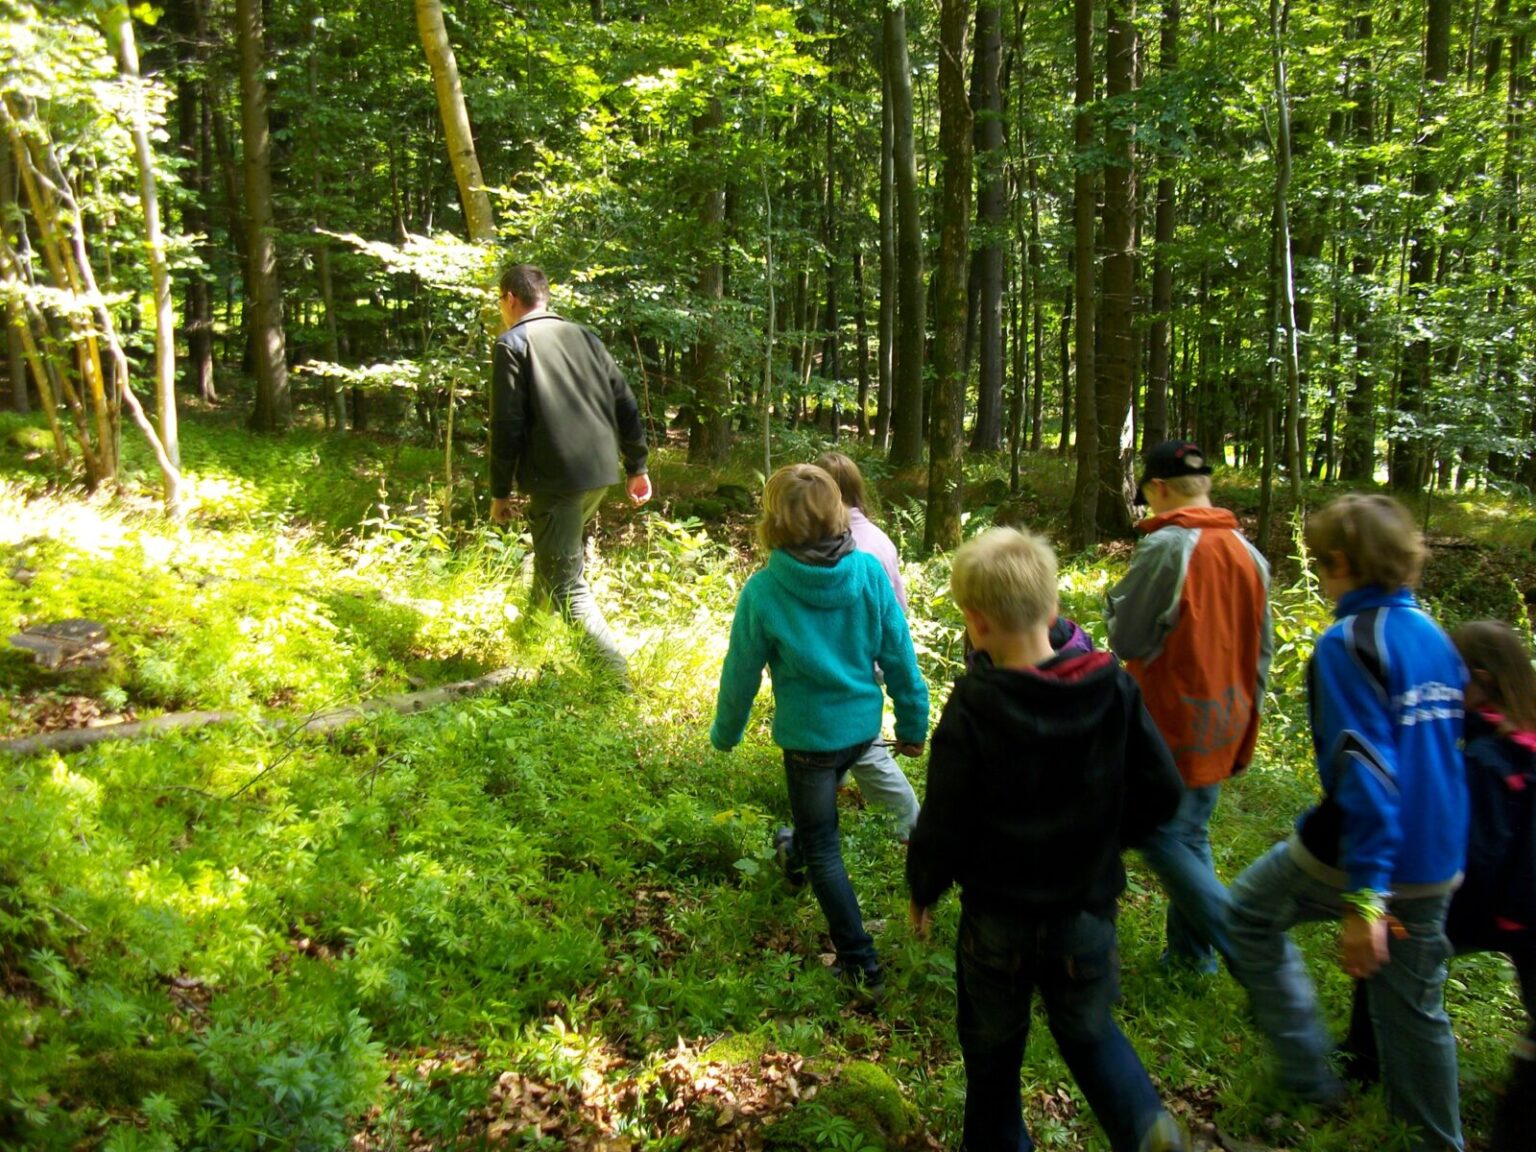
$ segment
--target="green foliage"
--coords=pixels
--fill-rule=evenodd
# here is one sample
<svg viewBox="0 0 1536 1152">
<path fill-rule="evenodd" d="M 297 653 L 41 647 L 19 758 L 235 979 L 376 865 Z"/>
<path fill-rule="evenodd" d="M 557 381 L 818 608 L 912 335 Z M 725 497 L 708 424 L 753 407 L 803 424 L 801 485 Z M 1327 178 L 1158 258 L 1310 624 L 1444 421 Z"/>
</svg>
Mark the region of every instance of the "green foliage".
<svg viewBox="0 0 1536 1152">
<path fill-rule="evenodd" d="M 494 1117 L 511 1146 L 555 1148 L 597 1131 L 655 1149 L 682 1147 L 678 1090 L 663 1070 L 680 1039 L 713 1064 L 750 1066 L 771 1048 L 844 1071 L 761 1135 L 784 1148 L 884 1148 L 958 1139 L 964 1080 L 953 1037 L 953 899 L 940 906 L 935 946 L 907 935 L 902 853 L 879 814 L 843 801 L 842 846 L 888 975 L 880 1019 L 849 1011 L 820 957 L 827 947 L 815 901 L 787 891 L 772 860 L 771 833 L 788 816 L 766 692 L 739 750 L 715 754 L 706 735 L 735 590 L 758 556 L 735 547 L 752 513 L 732 511 L 715 527 L 604 508 L 590 575 L 633 655 L 636 695 L 618 695 L 565 628 L 519 607 L 525 544 L 510 533 L 450 530 L 410 482 L 412 453 L 329 457 L 305 435 L 246 448 L 233 432 L 190 424 L 187 435 L 234 451 L 201 475 L 228 479 L 225 501 L 210 493 L 185 527 L 171 530 L 125 501 L 79 505 L 9 480 L 0 491 L 0 625 L 79 612 L 105 617 L 124 662 L 95 699 L 152 711 L 146 660 L 200 670 L 183 690 L 199 704 L 302 685 L 291 709 L 346 691 L 372 696 L 419 672 L 445 679 L 485 660 L 526 669 L 516 686 L 415 716 L 378 716 L 324 739 L 241 725 L 0 765 L 0 1143 L 31 1148 L 333 1147 L 348 1141 L 474 1143 Z M 1366 1099 L 1339 1120 L 1296 1113 L 1274 1090 L 1235 983 L 1170 981 L 1158 967 L 1164 907 L 1155 884 L 1133 860 L 1120 921 L 1126 1029 L 1162 1085 L 1243 1138 L 1269 1139 L 1276 1114 L 1293 1146 L 1314 1152 L 1397 1140 L 1378 1102 Z M 1284 636 L 1256 767 L 1225 788 L 1214 836 L 1218 871 L 1229 880 L 1285 832 L 1316 791 L 1297 691 L 1308 631 L 1326 617 L 1308 576 L 1275 589 Z M 1449 996 L 1464 1056 L 1469 1131 L 1479 1132 L 1521 1011 L 1498 960 L 1457 962 Z M 1033 1029 L 1022 1088 L 1042 1147 L 1102 1147 L 1101 1136 L 1044 1027 Z M 959 620 L 947 596 L 947 562 L 904 559 L 921 659 L 938 698 L 959 662 Z M 1092 631 L 1120 563 L 1100 554 L 1064 560 L 1062 607 Z M 1325 931 L 1303 936 L 1329 1013 L 1341 1014 L 1348 989 Z M 58 686 L 9 656 L 11 726 Z M 389 470 L 385 495 L 344 523 L 356 468 Z M 736 477 L 691 478 L 663 451 L 656 472 L 679 493 Z M 323 466 L 325 497 L 282 488 L 283 476 Z M 726 1106 L 706 1091 L 686 1115 L 715 1124 Z M 1054 461 L 1029 472 L 1034 491 L 1053 483 Z"/>
</svg>

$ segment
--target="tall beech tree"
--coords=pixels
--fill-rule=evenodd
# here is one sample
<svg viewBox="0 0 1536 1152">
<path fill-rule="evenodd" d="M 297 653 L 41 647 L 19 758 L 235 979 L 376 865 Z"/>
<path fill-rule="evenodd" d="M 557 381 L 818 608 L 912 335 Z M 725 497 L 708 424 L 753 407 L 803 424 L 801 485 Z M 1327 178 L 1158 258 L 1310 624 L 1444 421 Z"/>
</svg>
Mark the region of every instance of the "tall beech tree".
<svg viewBox="0 0 1536 1152">
<path fill-rule="evenodd" d="M 929 551 L 960 546 L 963 499 L 963 427 L 966 374 L 967 275 L 970 262 L 970 225 L 973 171 L 973 125 L 966 80 L 970 17 L 969 0 L 943 0 L 940 16 L 941 49 L 939 59 L 940 149 L 942 160 L 942 228 L 937 269 L 938 297 L 935 328 L 934 385 L 929 441 L 929 485 L 924 545 Z"/>
<path fill-rule="evenodd" d="M 279 271 L 271 169 L 271 134 L 268 116 L 268 94 L 264 74 L 266 50 L 261 0 L 236 0 L 235 11 L 239 64 L 247 269 L 251 306 L 250 328 L 255 361 L 256 389 L 250 424 L 260 432 L 284 431 L 291 423 L 291 403 L 286 356 L 283 298 Z"/>
</svg>

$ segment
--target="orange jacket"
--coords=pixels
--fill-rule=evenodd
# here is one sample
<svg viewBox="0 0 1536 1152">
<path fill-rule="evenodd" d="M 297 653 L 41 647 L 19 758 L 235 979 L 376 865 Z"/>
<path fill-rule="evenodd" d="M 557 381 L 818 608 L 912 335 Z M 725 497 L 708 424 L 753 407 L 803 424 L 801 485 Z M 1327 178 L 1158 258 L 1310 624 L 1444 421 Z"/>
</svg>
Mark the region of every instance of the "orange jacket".
<svg viewBox="0 0 1536 1152">
<path fill-rule="evenodd" d="M 1216 783 L 1246 768 L 1252 758 L 1273 645 L 1268 599 L 1269 571 L 1266 560 L 1240 532 L 1234 515 L 1222 508 L 1181 508 L 1143 521 L 1137 528 L 1146 535 L 1136 549 L 1128 575 L 1108 593 L 1107 625 L 1110 645 L 1141 686 L 1147 707 L 1171 750 L 1187 787 L 1196 788 Z"/>
</svg>

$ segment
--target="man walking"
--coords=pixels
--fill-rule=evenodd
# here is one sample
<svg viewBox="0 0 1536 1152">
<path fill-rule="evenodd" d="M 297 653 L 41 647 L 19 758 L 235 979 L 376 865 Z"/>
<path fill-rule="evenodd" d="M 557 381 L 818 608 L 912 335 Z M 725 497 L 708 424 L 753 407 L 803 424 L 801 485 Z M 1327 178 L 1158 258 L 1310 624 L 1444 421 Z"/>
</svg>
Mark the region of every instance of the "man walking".
<svg viewBox="0 0 1536 1152">
<path fill-rule="evenodd" d="M 500 524 L 510 521 L 513 483 L 528 496 L 527 511 L 534 549 L 533 603 L 551 605 L 586 632 L 605 661 L 628 686 L 628 666 L 583 575 L 585 525 L 595 513 L 607 488 L 618 479 L 616 446 L 621 454 L 630 500 L 642 505 L 653 493 L 646 469 L 647 447 L 637 402 L 609 352 L 594 334 L 548 310 L 549 290 L 547 276 L 536 266 L 521 264 L 508 267 L 499 282 L 499 308 L 506 328 L 494 345 L 491 380 L 491 521 Z"/>
</svg>

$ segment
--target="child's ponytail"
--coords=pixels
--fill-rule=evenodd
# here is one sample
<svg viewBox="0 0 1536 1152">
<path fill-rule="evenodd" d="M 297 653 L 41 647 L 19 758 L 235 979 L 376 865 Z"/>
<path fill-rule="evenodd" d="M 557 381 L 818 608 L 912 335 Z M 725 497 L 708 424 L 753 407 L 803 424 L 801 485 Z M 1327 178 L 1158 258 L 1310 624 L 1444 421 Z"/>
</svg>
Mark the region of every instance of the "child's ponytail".
<svg viewBox="0 0 1536 1152">
<path fill-rule="evenodd" d="M 1523 640 L 1512 628 L 1500 621 L 1483 620 L 1463 624 L 1452 632 L 1451 638 L 1474 680 L 1515 729 L 1536 732 L 1536 673 Z"/>
</svg>

